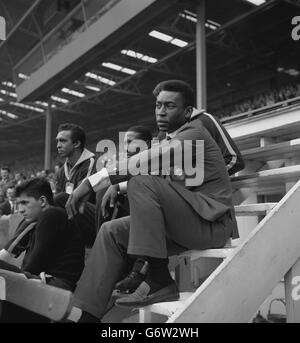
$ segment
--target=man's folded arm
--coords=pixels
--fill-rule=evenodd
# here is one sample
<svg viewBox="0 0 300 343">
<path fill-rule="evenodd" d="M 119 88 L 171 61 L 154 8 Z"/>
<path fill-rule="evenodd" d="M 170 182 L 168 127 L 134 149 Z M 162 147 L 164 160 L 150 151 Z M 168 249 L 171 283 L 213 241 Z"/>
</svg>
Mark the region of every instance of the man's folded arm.
<svg viewBox="0 0 300 343">
<path fill-rule="evenodd" d="M 188 160 L 190 164 L 200 156 L 196 156 L 193 148 L 196 144 L 197 140 L 191 138 L 189 145 L 187 145 L 187 149 L 183 147 L 183 140 L 179 139 L 175 139 L 169 142 L 144 151 L 137 154 L 128 159 L 124 159 L 119 162 L 117 167 L 111 168 L 103 168 L 98 172 L 90 176 L 88 180 L 94 192 L 96 192 L 112 184 L 119 184 L 130 179 L 132 176 L 141 175 L 158 175 L 166 173 L 166 176 L 172 167 L 179 161 L 182 163 L 181 168 L 185 169 L 183 164 Z M 190 153 L 191 158 L 190 161 L 184 157 L 184 153 Z"/>
</svg>

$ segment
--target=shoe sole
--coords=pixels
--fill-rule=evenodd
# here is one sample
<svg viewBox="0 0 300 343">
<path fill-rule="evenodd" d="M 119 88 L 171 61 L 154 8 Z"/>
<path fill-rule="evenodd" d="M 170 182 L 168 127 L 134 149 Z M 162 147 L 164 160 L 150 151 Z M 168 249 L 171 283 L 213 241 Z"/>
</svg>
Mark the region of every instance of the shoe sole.
<svg viewBox="0 0 300 343">
<path fill-rule="evenodd" d="M 134 292 L 128 293 L 124 293 L 114 290 L 112 294 L 112 297 L 116 299 L 125 298 L 123 297 L 128 297 L 129 295 L 133 293 Z"/>
<path fill-rule="evenodd" d="M 164 295 L 158 296 L 154 298 L 143 301 L 143 303 L 139 302 L 133 303 L 135 302 L 125 303 L 121 302 L 121 303 L 116 302 L 115 304 L 117 307 L 126 308 L 139 308 L 151 305 L 157 303 L 164 302 L 175 301 L 179 300 L 180 296 L 178 292 L 177 294 L 169 295 Z"/>
</svg>

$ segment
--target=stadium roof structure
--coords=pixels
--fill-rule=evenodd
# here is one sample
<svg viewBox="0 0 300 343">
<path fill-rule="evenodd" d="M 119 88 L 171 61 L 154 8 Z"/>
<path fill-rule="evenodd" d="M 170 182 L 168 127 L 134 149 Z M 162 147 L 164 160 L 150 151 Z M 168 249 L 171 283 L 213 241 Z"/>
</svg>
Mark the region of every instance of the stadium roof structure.
<svg viewBox="0 0 300 343">
<path fill-rule="evenodd" d="M 6 40 L 0 41 L 0 160 L 9 162 L 19 156 L 28 156 L 43 153 L 45 138 L 45 119 L 50 107 L 52 118 L 53 135 L 60 122 L 73 122 L 83 126 L 88 134 L 88 141 L 93 144 L 102 138 L 115 137 L 117 132 L 126 130 L 130 125 L 136 123 L 154 126 L 154 102 L 152 90 L 158 82 L 168 79 L 182 79 L 189 82 L 196 88 L 196 29 L 198 0 L 148 0 L 149 5 L 121 25 L 122 13 L 114 19 L 119 25 L 93 47 L 86 49 L 79 58 L 75 58 L 76 52 L 71 46 L 98 21 L 105 20 L 105 16 L 126 1 L 134 6 L 140 0 L 58 0 L 54 1 L 38 0 L 5 0 L 0 2 L 0 15 L 6 19 Z M 205 8 L 207 95 L 207 108 L 212 110 L 222 105 L 222 98 L 236 98 L 236 93 L 241 96 L 258 84 L 274 82 L 283 78 L 292 80 L 300 74 L 300 41 L 293 41 L 291 19 L 300 12 L 300 0 L 262 0 L 255 4 L 247 0 L 206 0 Z M 65 66 L 60 66 L 54 59 L 66 50 L 71 62 Z M 110 30 L 107 24 L 99 35 Z M 51 74 L 50 68 L 51 64 L 55 73 Z"/>
</svg>

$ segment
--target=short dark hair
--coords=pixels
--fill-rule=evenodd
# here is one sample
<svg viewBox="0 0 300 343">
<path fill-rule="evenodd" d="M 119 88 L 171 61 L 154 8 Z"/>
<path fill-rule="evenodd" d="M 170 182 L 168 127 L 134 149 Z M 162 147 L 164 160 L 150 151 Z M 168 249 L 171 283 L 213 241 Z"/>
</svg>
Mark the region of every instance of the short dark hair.
<svg viewBox="0 0 300 343">
<path fill-rule="evenodd" d="M 49 182 L 46 179 L 37 177 L 23 182 L 16 186 L 16 195 L 18 198 L 22 194 L 35 198 L 37 201 L 41 196 L 45 196 L 47 199 L 49 204 L 53 205 L 53 193 Z"/>
<path fill-rule="evenodd" d="M 9 172 L 10 174 L 10 168 L 8 166 L 5 166 L 1 167 L 1 170 L 5 170 Z"/>
<path fill-rule="evenodd" d="M 74 142 L 78 141 L 81 143 L 80 146 L 82 150 L 84 149 L 86 140 L 86 136 L 84 131 L 82 127 L 78 125 L 70 123 L 65 123 L 58 126 L 58 132 L 63 131 L 69 131 L 71 132 L 71 136 L 72 142 Z"/>
<path fill-rule="evenodd" d="M 135 125 L 137 126 L 131 126 L 127 131 L 127 132 L 131 131 L 136 133 L 139 135 L 139 139 L 145 141 L 149 146 L 152 139 L 152 135 L 149 129 L 144 126 L 140 125 Z"/>
<path fill-rule="evenodd" d="M 190 106 L 194 106 L 195 102 L 195 99 L 194 92 L 191 86 L 187 83 L 183 81 L 179 80 L 169 80 L 161 82 L 154 88 L 153 93 L 155 97 L 157 97 L 161 91 L 168 91 L 177 92 L 181 94 L 183 99 L 184 105 L 185 107 Z"/>
</svg>

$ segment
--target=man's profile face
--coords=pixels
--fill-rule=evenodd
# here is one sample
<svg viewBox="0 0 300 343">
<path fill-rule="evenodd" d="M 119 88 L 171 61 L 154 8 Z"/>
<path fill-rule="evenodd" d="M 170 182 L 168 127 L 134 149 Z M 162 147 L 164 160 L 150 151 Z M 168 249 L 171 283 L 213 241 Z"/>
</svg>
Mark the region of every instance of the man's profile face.
<svg viewBox="0 0 300 343">
<path fill-rule="evenodd" d="M 161 91 L 157 97 L 156 102 L 156 107 L 155 111 L 157 124 L 160 131 L 172 132 L 177 130 L 181 126 L 185 123 L 185 109 L 183 100 L 182 96 L 179 92 L 167 91 Z"/>
<path fill-rule="evenodd" d="M 19 212 L 20 213 L 24 216 L 25 220 L 30 222 L 37 221 L 39 217 L 42 212 L 41 200 L 39 199 L 35 199 L 35 198 L 31 196 L 27 196 L 25 193 L 21 193 L 21 194 L 17 199 L 18 206 Z"/>
<path fill-rule="evenodd" d="M 63 157 L 69 157 L 74 152 L 75 148 L 75 143 L 72 141 L 71 136 L 71 131 L 67 130 L 63 131 L 58 132 L 57 137 L 56 136 L 58 154 Z"/>
<path fill-rule="evenodd" d="M 148 147 L 144 141 L 140 139 L 139 134 L 139 133 L 132 131 L 128 131 L 125 133 L 124 142 L 124 147 L 127 154 L 127 158 L 129 158 L 141 151 L 146 150 Z"/>
</svg>

